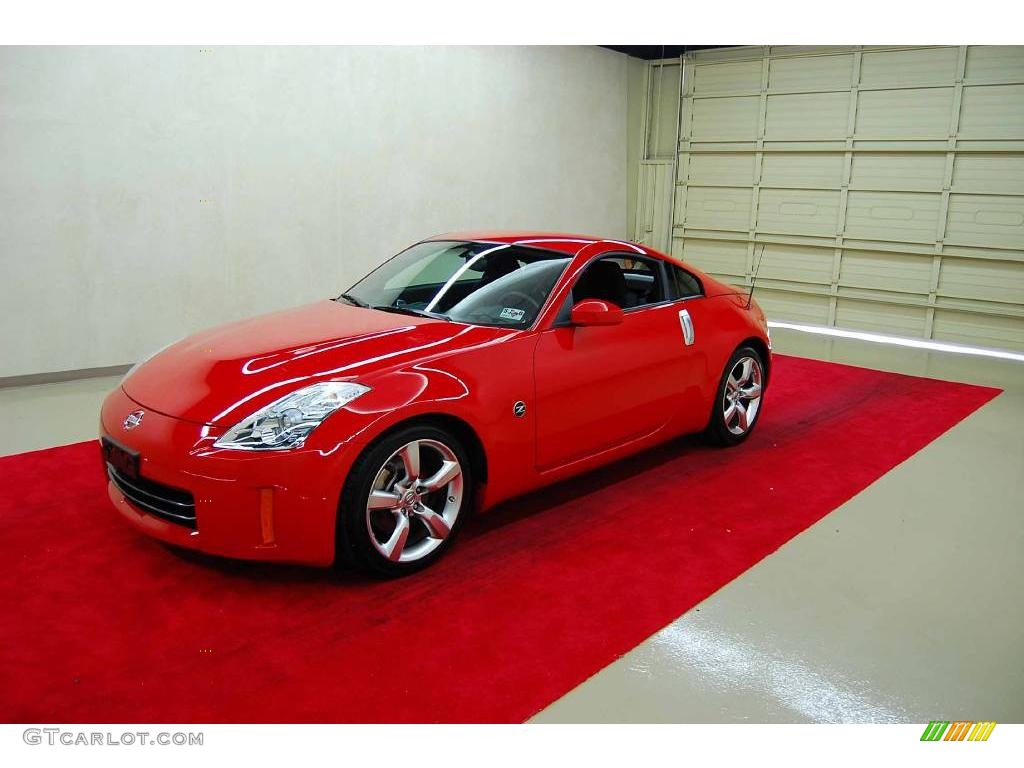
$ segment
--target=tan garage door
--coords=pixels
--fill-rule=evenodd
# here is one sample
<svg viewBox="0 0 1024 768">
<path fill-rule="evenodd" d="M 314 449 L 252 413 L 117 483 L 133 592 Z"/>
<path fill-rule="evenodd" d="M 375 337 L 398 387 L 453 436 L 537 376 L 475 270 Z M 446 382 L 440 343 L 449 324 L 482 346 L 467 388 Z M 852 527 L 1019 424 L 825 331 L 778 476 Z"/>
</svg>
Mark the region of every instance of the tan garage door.
<svg viewBox="0 0 1024 768">
<path fill-rule="evenodd" d="M 969 47 L 907 48 L 745 48 L 704 51 L 684 57 L 671 243 L 673 253 L 736 285 L 749 286 L 755 255 L 765 245 L 757 288 L 760 304 L 776 319 L 1024 350 L 1024 47 Z"/>
</svg>

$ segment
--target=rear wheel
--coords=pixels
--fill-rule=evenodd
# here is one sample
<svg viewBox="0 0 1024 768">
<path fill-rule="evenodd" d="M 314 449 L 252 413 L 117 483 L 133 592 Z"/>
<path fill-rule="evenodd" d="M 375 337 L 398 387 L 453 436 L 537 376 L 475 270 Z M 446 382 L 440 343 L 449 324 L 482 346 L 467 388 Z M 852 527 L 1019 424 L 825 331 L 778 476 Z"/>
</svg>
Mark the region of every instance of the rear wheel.
<svg viewBox="0 0 1024 768">
<path fill-rule="evenodd" d="M 717 391 L 707 432 L 710 439 L 717 444 L 725 446 L 737 445 L 748 437 L 753 429 L 760 414 L 764 383 L 764 363 L 759 353 L 751 347 L 745 346 L 735 351 L 726 365 Z"/>
<path fill-rule="evenodd" d="M 449 546 L 471 502 L 472 489 L 471 466 L 465 450 L 457 439 L 443 429 L 425 424 L 411 426 L 385 436 L 363 453 L 352 468 L 341 497 L 338 525 L 338 559 L 378 576 L 399 576 L 420 570 L 438 559 Z"/>
</svg>

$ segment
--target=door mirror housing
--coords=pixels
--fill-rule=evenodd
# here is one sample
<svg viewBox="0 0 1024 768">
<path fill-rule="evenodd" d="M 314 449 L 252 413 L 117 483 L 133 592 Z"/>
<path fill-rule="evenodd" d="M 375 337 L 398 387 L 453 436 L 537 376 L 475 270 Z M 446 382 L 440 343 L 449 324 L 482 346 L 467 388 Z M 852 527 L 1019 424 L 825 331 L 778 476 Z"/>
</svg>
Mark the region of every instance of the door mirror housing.
<svg viewBox="0 0 1024 768">
<path fill-rule="evenodd" d="M 617 325 L 623 323 L 623 310 L 616 304 L 602 300 L 592 299 L 586 299 L 577 303 L 572 307 L 570 315 L 570 323 L 575 326 L 604 326 Z"/>
</svg>

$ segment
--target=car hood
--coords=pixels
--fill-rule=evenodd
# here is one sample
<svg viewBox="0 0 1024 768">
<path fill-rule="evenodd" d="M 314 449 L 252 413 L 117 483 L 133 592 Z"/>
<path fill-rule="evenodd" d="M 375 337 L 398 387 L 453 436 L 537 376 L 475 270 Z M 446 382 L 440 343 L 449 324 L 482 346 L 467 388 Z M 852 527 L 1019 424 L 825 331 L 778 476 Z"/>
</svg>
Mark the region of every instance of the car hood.
<svg viewBox="0 0 1024 768">
<path fill-rule="evenodd" d="M 173 344 L 140 366 L 122 385 L 126 394 L 140 405 L 166 415 L 198 423 L 229 427 L 262 407 L 295 390 L 323 380 L 354 380 L 390 367 L 480 344 L 509 333 L 505 330 L 359 308 L 325 300 L 308 306 L 282 311 L 200 332 Z"/>
</svg>

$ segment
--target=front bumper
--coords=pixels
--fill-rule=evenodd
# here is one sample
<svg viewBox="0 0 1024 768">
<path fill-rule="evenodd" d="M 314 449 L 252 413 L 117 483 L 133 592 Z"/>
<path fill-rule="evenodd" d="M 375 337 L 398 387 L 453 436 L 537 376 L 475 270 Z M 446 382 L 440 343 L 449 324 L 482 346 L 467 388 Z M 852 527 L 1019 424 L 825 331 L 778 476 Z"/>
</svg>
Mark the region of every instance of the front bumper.
<svg viewBox="0 0 1024 768">
<path fill-rule="evenodd" d="M 168 543 L 225 557 L 329 565 L 334 559 L 335 523 L 341 489 L 355 455 L 352 446 L 343 445 L 330 452 L 314 449 L 274 452 L 250 452 L 216 449 L 211 445 L 225 430 L 180 420 L 145 409 L 118 388 L 108 396 L 101 410 L 101 432 L 140 454 L 140 477 L 192 493 L 195 504 L 195 530 L 166 520 L 129 501 L 108 478 L 108 493 L 117 511 L 140 531 Z M 141 423 L 130 431 L 122 428 L 126 415 L 141 408 L 145 412 Z"/>
</svg>

